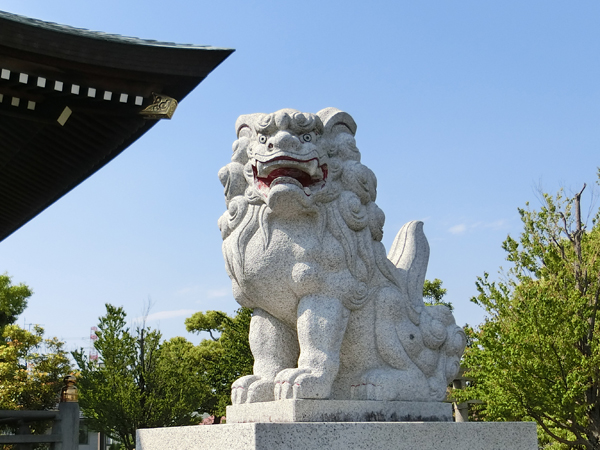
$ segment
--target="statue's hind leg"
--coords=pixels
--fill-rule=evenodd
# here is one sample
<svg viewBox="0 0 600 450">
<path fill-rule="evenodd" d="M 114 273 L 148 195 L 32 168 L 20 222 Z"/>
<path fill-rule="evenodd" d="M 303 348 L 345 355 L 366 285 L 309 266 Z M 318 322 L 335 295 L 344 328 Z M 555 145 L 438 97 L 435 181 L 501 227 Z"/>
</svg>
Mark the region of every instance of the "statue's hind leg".
<svg viewBox="0 0 600 450">
<path fill-rule="evenodd" d="M 232 404 L 263 402 L 274 400 L 274 380 L 276 375 L 284 369 L 296 366 L 299 353 L 298 340 L 295 332 L 287 325 L 261 309 L 255 308 L 251 321 L 249 338 L 251 350 L 255 360 L 252 375 L 245 376 L 235 381 L 232 386 Z"/>
<path fill-rule="evenodd" d="M 300 355 L 297 368 L 291 368 L 284 370 L 278 374 L 275 380 L 275 399 L 297 398 L 324 399 L 331 397 L 332 386 L 338 372 L 340 364 L 340 350 L 350 314 L 350 310 L 345 307 L 339 299 L 325 296 L 309 295 L 300 300 L 298 310 L 297 329 L 300 348 Z"/>
</svg>

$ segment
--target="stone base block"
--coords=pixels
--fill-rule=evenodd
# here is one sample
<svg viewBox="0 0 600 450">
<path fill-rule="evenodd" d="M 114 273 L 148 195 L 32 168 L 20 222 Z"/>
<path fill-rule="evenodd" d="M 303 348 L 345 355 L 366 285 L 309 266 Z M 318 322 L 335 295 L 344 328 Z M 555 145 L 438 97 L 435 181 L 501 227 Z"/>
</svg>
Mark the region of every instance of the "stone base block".
<svg viewBox="0 0 600 450">
<path fill-rule="evenodd" d="M 314 450 L 318 449 L 337 450 L 498 450 L 538 450 L 535 423 L 517 422 L 488 423 L 478 422 L 457 423 L 451 422 L 409 422 L 375 422 L 331 423 L 255 423 L 143 429 L 137 431 L 137 450 Z"/>
<path fill-rule="evenodd" d="M 439 421 L 444 422 L 452 421 L 452 407 L 451 403 L 435 402 L 374 401 L 336 400 L 290 400 L 285 400 L 228 406 L 226 415 L 228 424 L 237 423 L 251 423 L 258 422 L 262 423 L 319 422 L 419 422 Z"/>
</svg>

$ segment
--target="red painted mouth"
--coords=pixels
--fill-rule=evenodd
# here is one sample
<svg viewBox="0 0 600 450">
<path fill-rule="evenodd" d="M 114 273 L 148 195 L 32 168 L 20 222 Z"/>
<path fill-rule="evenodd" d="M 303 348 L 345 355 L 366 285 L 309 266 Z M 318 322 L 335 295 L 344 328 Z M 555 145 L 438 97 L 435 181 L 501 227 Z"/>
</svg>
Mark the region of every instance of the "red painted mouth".
<svg viewBox="0 0 600 450">
<path fill-rule="evenodd" d="M 321 188 L 325 181 L 327 176 L 327 165 L 319 166 L 317 158 L 306 161 L 299 160 L 289 157 L 281 157 L 265 162 L 257 161 L 253 168 L 255 181 L 260 191 L 267 191 L 276 184 L 292 184 L 304 190 L 309 195 L 311 189 Z"/>
</svg>

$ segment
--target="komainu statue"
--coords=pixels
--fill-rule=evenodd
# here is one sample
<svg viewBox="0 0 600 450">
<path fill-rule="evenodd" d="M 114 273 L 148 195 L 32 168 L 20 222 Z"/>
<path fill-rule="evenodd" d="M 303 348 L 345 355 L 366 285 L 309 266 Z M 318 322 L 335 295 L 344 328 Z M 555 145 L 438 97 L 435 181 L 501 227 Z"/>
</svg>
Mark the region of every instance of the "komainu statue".
<svg viewBox="0 0 600 450">
<path fill-rule="evenodd" d="M 243 115 L 235 122 L 238 139 L 234 142 L 232 161 L 220 170 L 219 177 L 224 186 L 227 210 L 219 220 L 227 271 L 232 281 L 234 297 L 242 305 L 254 309 L 250 330 L 250 345 L 255 359 L 254 374 L 240 378 L 232 386 L 233 404 L 295 399 L 442 401 L 448 384 L 456 375 L 467 339 L 446 306 L 425 306 L 422 297 L 429 250 L 421 222 L 410 222 L 400 230 L 387 257 L 382 243 L 384 214 L 376 204 L 376 178 L 372 171 L 361 163 L 355 140 L 356 124 L 350 115 L 334 108 L 327 108 L 315 114 L 286 109 L 270 114 Z"/>
</svg>

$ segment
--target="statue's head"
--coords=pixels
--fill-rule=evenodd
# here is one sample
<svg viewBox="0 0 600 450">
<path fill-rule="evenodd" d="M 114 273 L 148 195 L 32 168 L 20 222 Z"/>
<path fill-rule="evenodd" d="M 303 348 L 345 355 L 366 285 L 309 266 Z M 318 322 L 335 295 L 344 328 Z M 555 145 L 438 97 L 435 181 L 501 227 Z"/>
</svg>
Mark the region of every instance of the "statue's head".
<svg viewBox="0 0 600 450">
<path fill-rule="evenodd" d="M 238 174 L 240 166 L 223 168 L 219 175 L 223 184 L 233 190 L 228 198 L 241 194 L 240 189 L 245 189 L 245 195 L 265 203 L 274 210 L 281 202 L 290 210 L 295 202 L 302 208 L 309 209 L 317 202 L 323 203 L 337 197 L 341 189 L 342 164 L 346 161 L 360 161 L 360 155 L 354 140 L 356 124 L 350 115 L 334 108 L 326 108 L 315 114 L 286 109 L 269 114 L 254 114 L 240 116 L 236 122 L 237 139 L 233 146 L 232 162 L 243 165 L 243 172 Z M 243 173 L 245 184 L 240 177 Z"/>
<path fill-rule="evenodd" d="M 240 117 L 237 122 L 238 139 L 249 138 L 249 144 L 246 151 L 248 158 L 248 184 L 270 204 L 271 197 L 286 193 L 303 197 L 310 197 L 324 188 L 327 182 L 328 156 L 319 142 L 323 133 L 323 123 L 317 115 L 303 113 L 292 110 L 282 110 L 271 114 L 258 114 Z"/>
<path fill-rule="evenodd" d="M 221 217 L 219 224 L 224 239 L 240 224 L 249 205 L 267 205 L 269 213 L 299 218 L 301 214 L 314 214 L 318 209 L 323 214 L 323 206 L 335 202 L 336 208 L 343 212 L 346 223 L 353 229 L 362 229 L 367 223 L 375 240 L 381 240 L 383 233 L 384 214 L 374 203 L 376 198 L 376 178 L 372 171 L 360 163 L 360 154 L 355 141 L 356 124 L 350 115 L 335 108 L 326 108 L 315 114 L 286 109 L 269 114 L 260 113 L 240 116 L 236 122 L 237 139 L 234 143 L 231 162 L 220 170 L 219 177 L 224 187 L 228 212 Z"/>
</svg>

